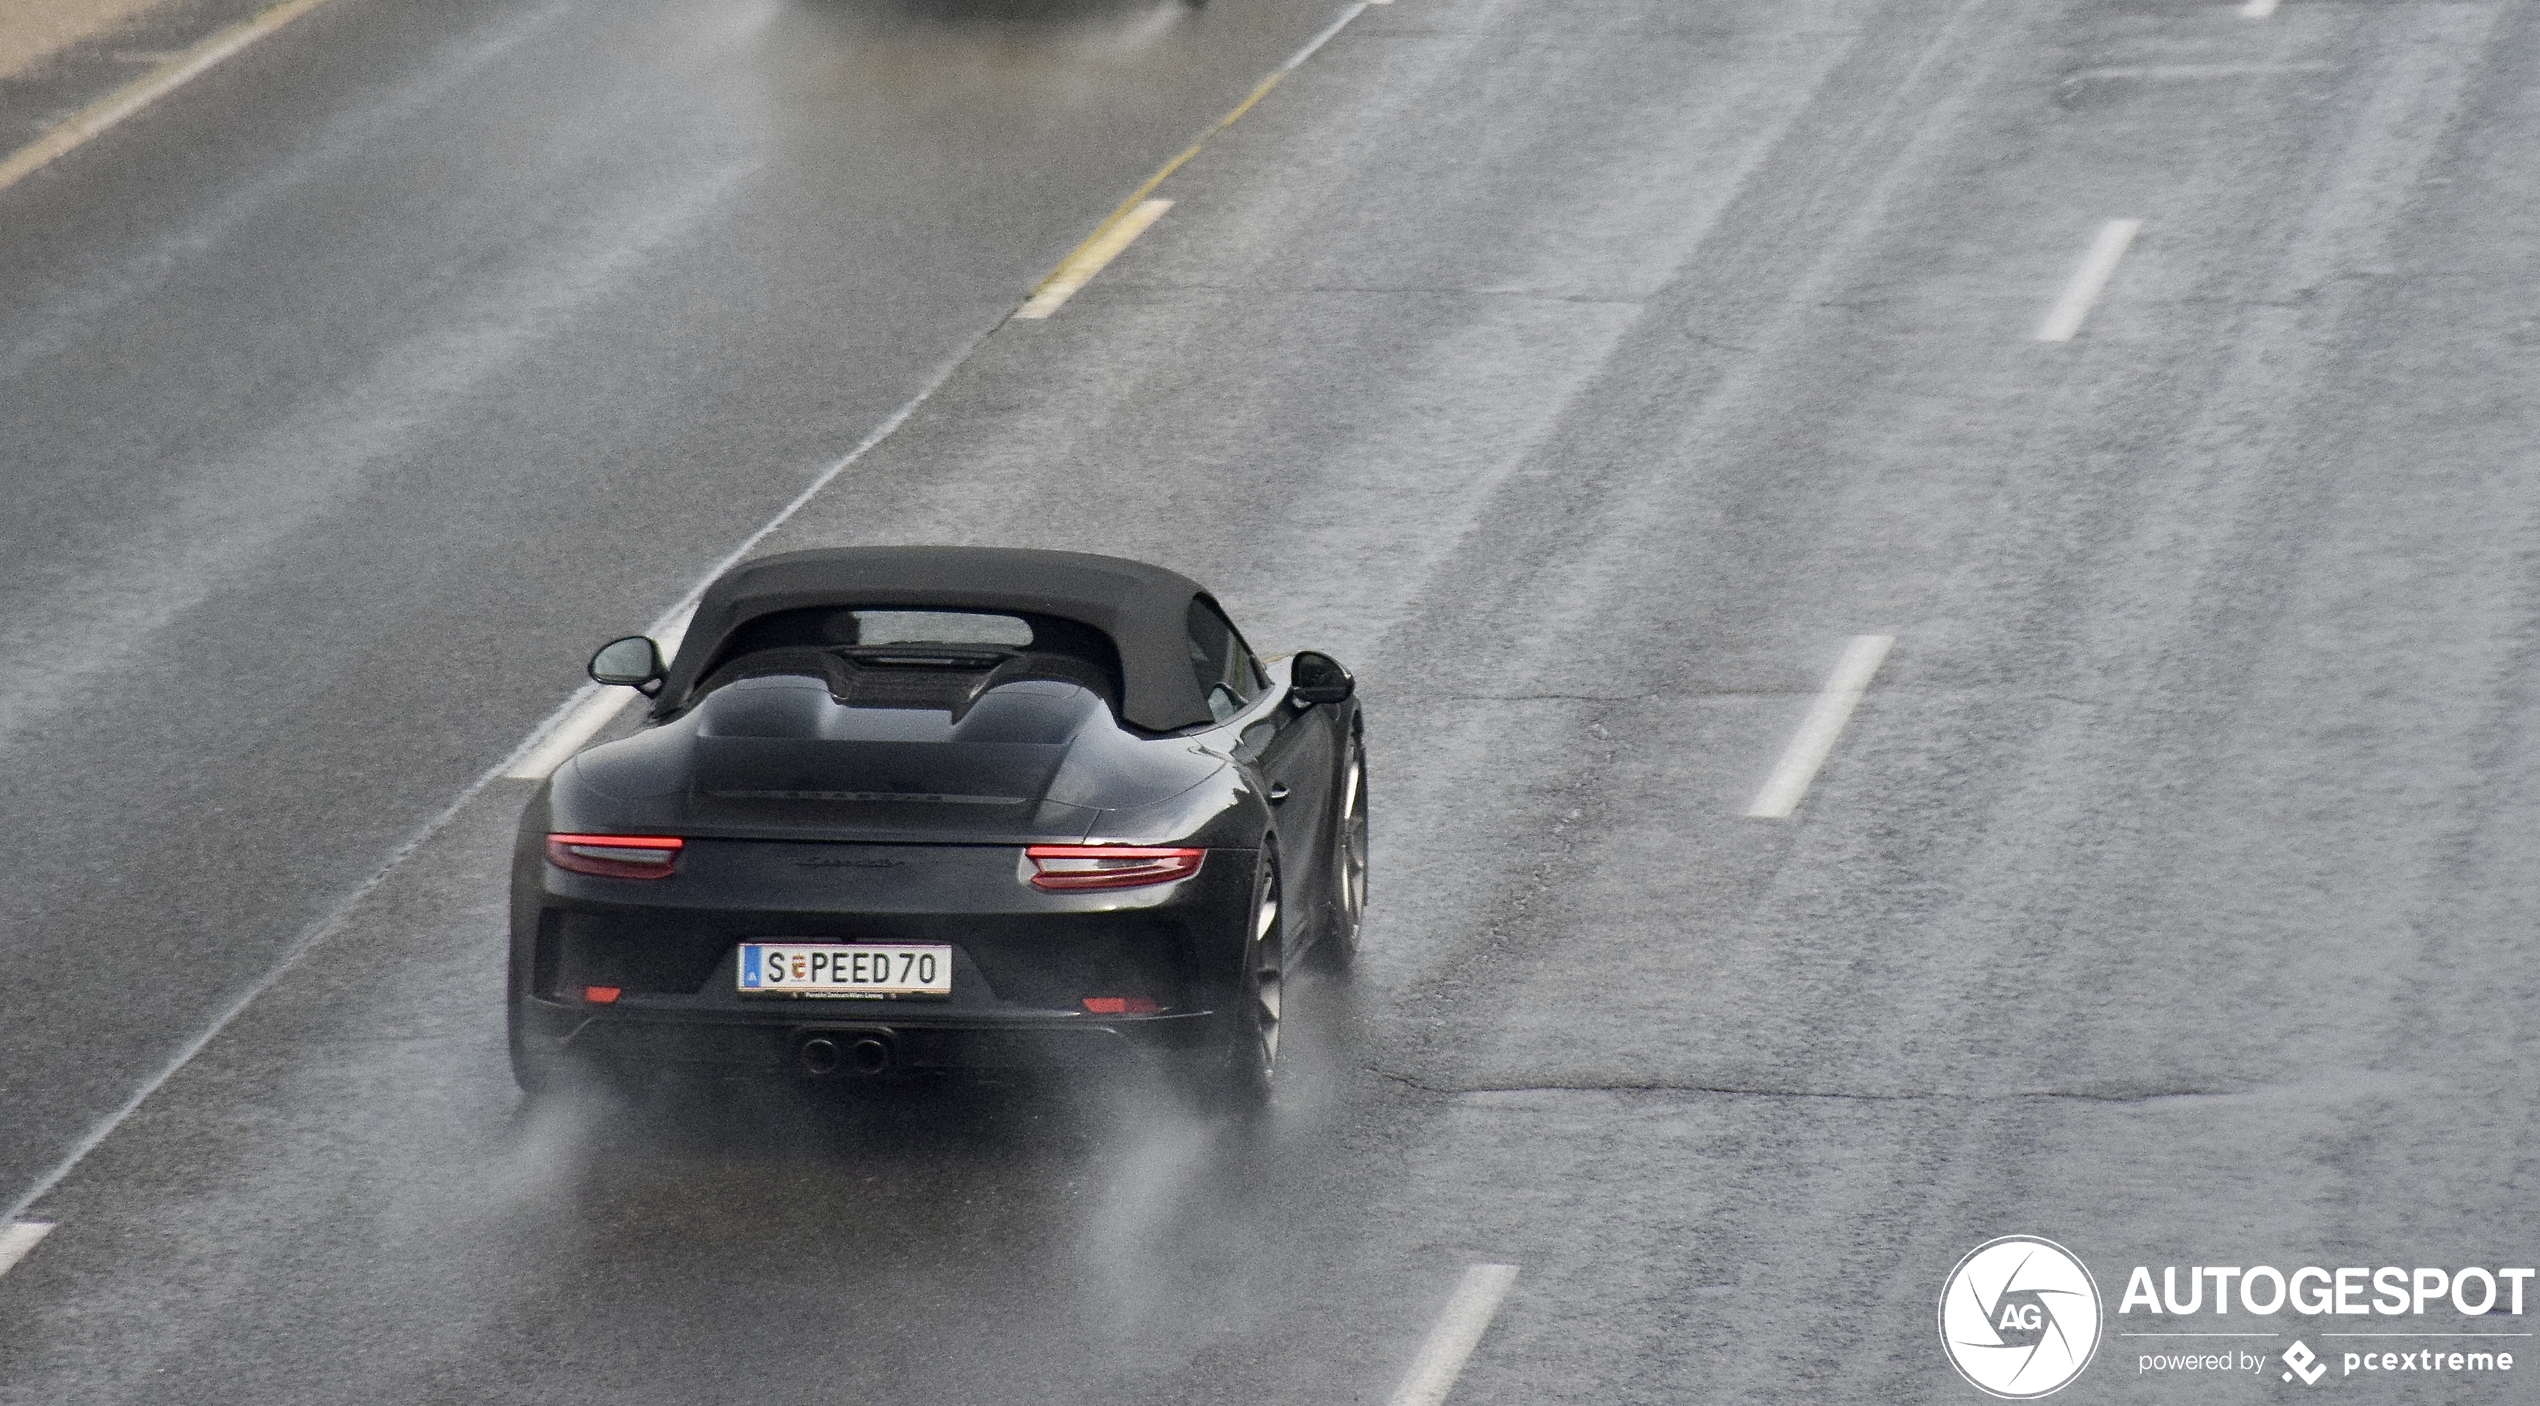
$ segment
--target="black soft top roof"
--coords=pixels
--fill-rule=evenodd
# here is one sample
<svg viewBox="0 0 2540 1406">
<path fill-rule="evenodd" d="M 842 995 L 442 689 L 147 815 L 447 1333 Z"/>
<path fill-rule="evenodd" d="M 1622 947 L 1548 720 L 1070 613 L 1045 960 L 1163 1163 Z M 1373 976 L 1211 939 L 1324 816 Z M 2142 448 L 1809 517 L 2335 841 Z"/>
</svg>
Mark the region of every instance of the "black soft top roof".
<svg viewBox="0 0 2540 1406">
<path fill-rule="evenodd" d="M 898 546 L 818 549 L 764 557 L 735 566 L 707 588 L 653 708 L 657 716 L 682 709 L 727 638 L 753 620 L 780 611 L 817 607 L 852 608 L 972 609 L 1036 613 L 1076 621 L 1109 636 L 1121 659 L 1123 719 L 1150 731 L 1166 731 L 1213 721 L 1188 653 L 1188 613 L 1191 601 L 1207 593 L 1180 573 L 1125 559 L 1082 553 L 1017 548 Z"/>
</svg>

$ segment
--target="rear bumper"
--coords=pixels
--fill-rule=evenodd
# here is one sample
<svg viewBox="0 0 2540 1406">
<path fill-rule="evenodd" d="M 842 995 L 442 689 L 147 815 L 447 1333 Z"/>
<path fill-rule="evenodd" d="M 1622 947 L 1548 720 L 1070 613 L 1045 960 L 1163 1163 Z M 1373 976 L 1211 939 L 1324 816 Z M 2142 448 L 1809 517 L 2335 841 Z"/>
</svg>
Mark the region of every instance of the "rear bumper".
<svg viewBox="0 0 2540 1406">
<path fill-rule="evenodd" d="M 840 1044 L 875 1037 L 890 1051 L 889 1068 L 895 1072 L 1101 1067 L 1143 1060 L 1180 1063 L 1224 1047 L 1231 1022 L 1212 1011 L 1137 1017 L 931 1013 L 881 1002 L 786 1001 L 754 1013 L 605 1010 L 530 998 L 515 1006 L 516 1038 L 570 1059 L 615 1067 L 691 1066 L 735 1072 L 808 1073 L 802 1051 L 806 1040 L 823 1035 Z"/>
<path fill-rule="evenodd" d="M 1021 847 L 877 845 L 691 840 L 673 878 L 650 880 L 581 876 L 547 865 L 533 831 L 516 854 L 510 984 L 518 1053 L 621 1065 L 682 1064 L 748 1069 L 800 1068 L 802 1041 L 817 1031 L 861 1031 L 887 1042 L 899 1069 L 986 1069 L 1073 1064 L 1225 1047 L 1241 973 L 1257 853 L 1214 848 L 1196 876 L 1132 890 L 1046 893 L 1028 886 Z M 835 1000 L 759 996 L 737 990 L 737 944 L 766 939 L 940 944 L 952 950 L 952 995 L 943 999 Z M 1093 1014 L 1107 999 L 1153 1003 L 1156 1015 Z"/>
</svg>

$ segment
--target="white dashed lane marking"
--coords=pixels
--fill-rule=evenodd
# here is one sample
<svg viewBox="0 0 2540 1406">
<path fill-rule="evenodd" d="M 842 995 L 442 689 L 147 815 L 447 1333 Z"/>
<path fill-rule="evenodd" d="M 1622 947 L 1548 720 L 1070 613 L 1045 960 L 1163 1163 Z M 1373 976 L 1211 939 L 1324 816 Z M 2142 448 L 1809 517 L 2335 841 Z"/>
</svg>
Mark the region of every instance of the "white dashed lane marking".
<svg viewBox="0 0 2540 1406">
<path fill-rule="evenodd" d="M 2035 335 L 2037 340 L 2046 342 L 2063 342 L 2071 340 L 2081 328 L 2143 223 L 2140 219 L 2112 219 L 2103 226 L 2064 290 Z"/>
<path fill-rule="evenodd" d="M 52 1223 L 32 1220 L 17 1220 L 0 1227 L 0 1275 L 4 1275 L 29 1253 L 53 1228 Z"/>
<path fill-rule="evenodd" d="M 1417 1358 L 1392 1397 L 1389 1406 L 1441 1406 L 1497 1312 L 1517 1274 L 1517 1265 L 1487 1263 L 1469 1266 L 1455 1292 L 1428 1335 Z"/>
<path fill-rule="evenodd" d="M 1788 818 L 1802 801 L 1895 640 L 1891 635 L 1866 635 L 1852 638 L 1769 778 L 1746 813 L 1751 818 Z"/>
</svg>

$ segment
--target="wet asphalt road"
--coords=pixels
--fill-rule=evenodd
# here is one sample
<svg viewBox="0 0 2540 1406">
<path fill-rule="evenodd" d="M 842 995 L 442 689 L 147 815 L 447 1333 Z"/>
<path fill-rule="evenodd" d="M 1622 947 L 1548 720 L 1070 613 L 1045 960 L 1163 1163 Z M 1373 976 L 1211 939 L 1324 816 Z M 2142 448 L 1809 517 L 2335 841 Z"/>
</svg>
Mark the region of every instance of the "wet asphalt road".
<svg viewBox="0 0 2540 1406">
<path fill-rule="evenodd" d="M 12 493 L 1 523 L 0 748 L 9 769 L 0 826 L 19 839 L 0 937 L 18 980 L 0 1001 L 0 1094 L 12 1110 L 0 1185 L 29 1181 L 578 684 L 591 637 L 640 607 L 638 628 L 1004 313 L 1134 185 L 1331 17 L 1317 5 L 1247 5 L 1196 14 L 1175 4 L 943 18 L 860 5 L 355 5 L 313 16 L 63 163 L 0 195 L 0 447 Z"/>
<path fill-rule="evenodd" d="M 2532 1264 L 2535 573 L 2540 17 L 2526 4 L 2065 5 L 2033 0 L 1560 5 L 1404 0 L 1369 10 L 1163 190 L 1175 209 L 1055 319 L 996 330 L 906 423 L 765 544 L 971 540 L 1148 556 L 1210 581 L 1263 647 L 1332 649 L 1369 693 L 1379 868 L 1359 978 L 1303 993 L 1279 1116 L 1249 1137 L 1109 1088 L 807 1101 L 782 1088 L 523 1111 L 500 1051 L 501 861 L 526 782 L 480 791 L 31 1212 L 59 1228 L 0 1283 L 0 1401 L 1385 1401 L 1465 1264 L 1520 1268 L 1453 1401 L 1978 1400 L 1942 1360 L 1931 1309 L 1950 1265 L 1992 1235 L 2042 1233 L 2078 1250 L 2113 1301 L 2131 1264 Z M 0 750 L 11 768 L 0 1172 L 23 1187 L 563 697 L 590 642 L 641 624 L 996 321 L 1085 228 L 1334 12 L 1247 0 L 1190 11 L 605 5 L 333 6 L 0 201 L 0 432 L 14 497 L 0 528 Z M 1796 817 L 1743 815 L 1848 637 L 1897 643 Z M 2064 1399 L 2251 1399 L 2277 1380 L 2145 1377 L 2116 1337 Z M 2108 220 L 2145 222 L 2077 339 L 2034 332 Z M 2378 1400 L 2527 1400 L 2515 1377 L 2332 1380 Z"/>
</svg>

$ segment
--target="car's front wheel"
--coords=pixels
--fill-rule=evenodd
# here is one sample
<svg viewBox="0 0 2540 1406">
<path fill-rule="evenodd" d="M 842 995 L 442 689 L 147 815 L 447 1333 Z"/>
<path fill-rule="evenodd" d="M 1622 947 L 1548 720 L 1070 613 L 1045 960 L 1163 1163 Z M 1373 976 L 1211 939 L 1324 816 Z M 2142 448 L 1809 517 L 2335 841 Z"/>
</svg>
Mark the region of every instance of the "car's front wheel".
<svg viewBox="0 0 2540 1406">
<path fill-rule="evenodd" d="M 1312 952 L 1319 966 L 1333 972 L 1347 972 L 1356 960 L 1368 889 L 1369 862 L 1368 791 L 1363 745 L 1353 736 L 1339 791 L 1340 799 L 1333 826 L 1333 852 L 1329 860 L 1330 890 L 1325 902 L 1324 929 Z"/>
</svg>

